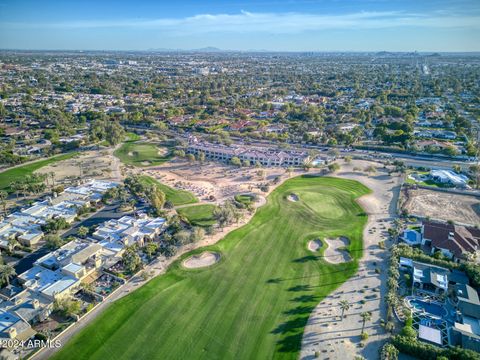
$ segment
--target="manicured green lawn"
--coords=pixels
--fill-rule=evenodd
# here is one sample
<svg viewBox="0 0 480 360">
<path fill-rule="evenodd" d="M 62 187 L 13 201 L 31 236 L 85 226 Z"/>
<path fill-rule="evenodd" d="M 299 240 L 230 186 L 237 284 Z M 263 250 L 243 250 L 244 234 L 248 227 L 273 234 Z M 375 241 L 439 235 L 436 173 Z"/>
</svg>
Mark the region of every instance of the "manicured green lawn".
<svg viewBox="0 0 480 360">
<path fill-rule="evenodd" d="M 172 202 L 174 206 L 184 205 L 199 202 L 195 195 L 188 191 L 175 189 L 163 184 L 155 179 L 151 177 L 147 176 L 141 176 L 140 180 L 146 183 L 155 185 L 164 192 L 168 201 Z"/>
<path fill-rule="evenodd" d="M 367 188 L 355 181 L 332 178 L 298 177 L 284 183 L 269 196 L 267 204 L 260 208 L 248 224 L 230 234 L 210 249 L 222 253 L 221 263 L 204 269 L 188 270 L 181 268 L 181 260 L 193 253 L 185 255 L 170 268 L 165 275 L 156 278 L 134 292 L 109 306 L 101 315 L 67 343 L 53 359 L 209 359 L 297 359 L 304 328 L 310 314 L 319 301 L 356 272 L 362 252 L 362 231 L 368 217 L 354 199 L 369 192 Z M 342 235 L 351 239 L 350 251 L 354 261 L 336 265 L 326 263 L 321 257 L 306 250 L 308 241 L 315 238 L 336 237 Z M 300 202 L 289 202 L 286 197 L 293 192 L 299 196 Z"/>
<path fill-rule="evenodd" d="M 135 142 L 129 141 L 122 144 L 114 153 L 115 156 L 119 158 L 122 162 L 126 164 L 131 165 L 142 167 L 149 166 L 153 166 L 161 164 L 167 161 L 170 157 L 170 155 L 161 155 L 161 148 L 154 144 L 149 143 Z"/>
<path fill-rule="evenodd" d="M 245 194 L 238 194 L 240 195 L 235 195 L 235 197 L 234 197 L 236 201 L 245 204 L 243 205 L 247 205 L 251 204 L 254 198 L 253 195 Z"/>
<path fill-rule="evenodd" d="M 203 226 L 211 226 L 217 222 L 213 216 L 213 212 L 216 206 L 211 204 L 203 204 L 201 205 L 195 205 L 187 207 L 177 209 L 177 212 L 181 215 L 185 216 L 189 221 L 192 225 Z"/>
<path fill-rule="evenodd" d="M 430 171 L 409 171 L 411 172 L 407 172 L 407 176 L 406 177 L 405 182 L 410 184 L 414 184 L 426 186 L 442 188 L 443 187 L 448 187 L 447 185 L 439 183 L 437 183 L 434 181 L 429 179 L 424 181 L 416 181 L 416 180 L 409 177 L 409 175 L 413 173 L 417 173 L 421 175 L 428 175 Z"/>
<path fill-rule="evenodd" d="M 0 173 L 0 189 L 4 190 L 9 188 L 11 182 L 18 181 L 24 178 L 25 176 L 30 175 L 35 171 L 39 169 L 52 163 L 71 158 L 77 155 L 79 153 L 77 152 L 70 153 L 54 156 L 46 159 L 37 161 L 29 164 L 10 169 Z"/>
<path fill-rule="evenodd" d="M 127 132 L 125 135 L 126 140 L 124 141 L 128 142 L 132 142 L 140 140 L 141 138 L 138 134 L 131 132 Z"/>
</svg>

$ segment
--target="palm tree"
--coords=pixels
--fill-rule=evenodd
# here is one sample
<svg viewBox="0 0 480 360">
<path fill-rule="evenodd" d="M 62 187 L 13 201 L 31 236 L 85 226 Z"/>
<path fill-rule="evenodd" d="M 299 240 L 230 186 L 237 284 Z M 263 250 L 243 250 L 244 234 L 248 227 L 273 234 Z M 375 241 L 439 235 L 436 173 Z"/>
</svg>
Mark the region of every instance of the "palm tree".
<svg viewBox="0 0 480 360">
<path fill-rule="evenodd" d="M 362 334 L 364 331 L 365 323 L 368 321 L 370 321 L 372 317 L 372 313 L 370 312 L 362 312 L 360 315 L 362 319 L 363 322 L 362 327 Z"/>
<path fill-rule="evenodd" d="M 19 196 L 20 188 L 19 184 L 16 182 L 11 182 L 10 185 L 10 190 L 11 188 L 13 192 L 15 192 L 17 200 L 18 200 Z"/>
<path fill-rule="evenodd" d="M 0 191 L 0 202 L 2 205 L 4 214 L 6 215 L 6 201 L 8 194 L 6 191 Z"/>
<path fill-rule="evenodd" d="M 47 174 L 51 177 L 52 183 L 52 190 L 55 186 L 55 172 L 50 172 Z"/>
<path fill-rule="evenodd" d="M 19 245 L 19 243 L 15 236 L 12 236 L 8 238 L 8 244 L 10 249 L 13 250 L 14 250 L 17 245 Z"/>
<path fill-rule="evenodd" d="M 10 279 L 10 278 L 16 276 L 16 274 L 15 270 L 12 266 L 8 265 L 4 265 L 0 266 L 0 279 L 4 284 L 6 281 L 8 287 Z"/>
<path fill-rule="evenodd" d="M 349 302 L 347 300 L 343 300 L 339 302 L 340 307 L 342 311 L 341 317 L 343 320 L 344 316 L 344 312 L 349 310 L 350 306 Z"/>
</svg>

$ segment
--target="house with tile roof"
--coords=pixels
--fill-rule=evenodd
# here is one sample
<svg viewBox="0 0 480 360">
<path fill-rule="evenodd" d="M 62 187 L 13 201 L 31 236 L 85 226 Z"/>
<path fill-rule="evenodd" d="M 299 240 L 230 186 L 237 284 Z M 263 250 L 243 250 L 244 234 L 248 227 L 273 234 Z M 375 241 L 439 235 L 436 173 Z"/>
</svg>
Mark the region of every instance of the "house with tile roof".
<svg viewBox="0 0 480 360">
<path fill-rule="evenodd" d="M 422 244 L 431 247 L 431 254 L 433 254 L 437 251 L 441 251 L 443 255 L 457 262 L 476 256 L 480 256 L 480 229 L 447 223 L 431 222 L 424 222 L 422 226 Z"/>
</svg>

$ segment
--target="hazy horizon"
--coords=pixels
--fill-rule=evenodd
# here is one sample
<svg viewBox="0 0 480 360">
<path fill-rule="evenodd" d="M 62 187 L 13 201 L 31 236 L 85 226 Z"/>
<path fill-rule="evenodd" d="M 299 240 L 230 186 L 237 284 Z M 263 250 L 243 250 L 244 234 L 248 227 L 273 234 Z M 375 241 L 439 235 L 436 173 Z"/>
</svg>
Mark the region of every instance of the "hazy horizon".
<svg viewBox="0 0 480 360">
<path fill-rule="evenodd" d="M 379 51 L 402 52 L 480 52 L 480 4 L 475 0 L 440 0 L 418 1 L 350 0 L 258 1 L 244 0 L 225 3 L 217 0 L 204 3 L 188 0 L 172 3 L 156 2 L 152 0 L 126 1 L 100 1 L 65 2 L 54 0 L 41 2 L 29 0 L 2 0 L 0 6 L 0 49 L 23 50 L 147 51 L 153 49 L 189 50 L 210 47 L 234 51 L 311 52 L 375 52 Z"/>
</svg>

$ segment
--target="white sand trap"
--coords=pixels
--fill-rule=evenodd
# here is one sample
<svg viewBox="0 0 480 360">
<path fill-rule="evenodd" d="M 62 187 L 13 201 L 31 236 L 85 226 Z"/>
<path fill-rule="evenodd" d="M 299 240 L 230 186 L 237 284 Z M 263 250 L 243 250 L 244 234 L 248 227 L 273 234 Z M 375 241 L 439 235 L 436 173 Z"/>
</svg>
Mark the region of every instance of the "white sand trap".
<svg viewBox="0 0 480 360">
<path fill-rule="evenodd" d="M 206 251 L 198 255 L 194 255 L 190 257 L 183 261 L 183 266 L 190 269 L 197 268 L 207 267 L 212 265 L 216 263 L 220 260 L 220 254 L 214 252 Z"/>
<path fill-rule="evenodd" d="M 324 253 L 324 257 L 326 261 L 336 264 L 351 261 L 351 258 L 347 251 L 340 249 L 349 245 L 349 240 L 345 237 L 340 237 L 335 239 L 324 239 L 328 247 L 326 249 Z"/>
<path fill-rule="evenodd" d="M 309 241 L 308 245 L 308 249 L 313 252 L 317 252 L 322 246 L 322 242 L 321 241 L 317 239 L 318 240 L 313 240 Z"/>
<path fill-rule="evenodd" d="M 145 166 L 147 166 L 151 164 L 151 162 L 149 161 L 143 161 L 141 164 Z"/>
<path fill-rule="evenodd" d="M 289 195 L 288 194 L 287 200 L 294 202 L 300 201 L 299 200 L 299 199 L 298 195 L 297 195 L 293 193 Z"/>
<path fill-rule="evenodd" d="M 166 148 L 162 148 L 164 147 L 160 148 L 159 149 L 157 152 L 158 155 L 161 156 L 166 156 L 168 153 L 168 149 Z"/>
<path fill-rule="evenodd" d="M 133 152 L 128 152 L 128 156 L 134 156 Z"/>
</svg>

